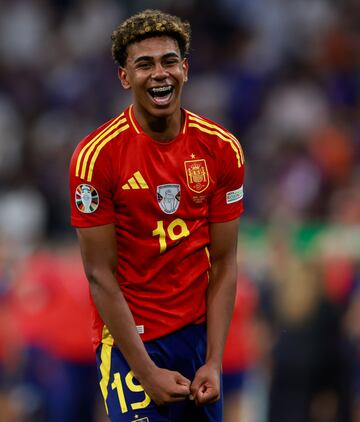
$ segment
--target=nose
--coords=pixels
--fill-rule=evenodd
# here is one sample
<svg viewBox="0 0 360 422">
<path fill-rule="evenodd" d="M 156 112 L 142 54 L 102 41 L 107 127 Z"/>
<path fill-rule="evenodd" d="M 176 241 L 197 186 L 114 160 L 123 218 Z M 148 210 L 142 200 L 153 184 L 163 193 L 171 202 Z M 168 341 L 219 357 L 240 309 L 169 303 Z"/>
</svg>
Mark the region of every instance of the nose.
<svg viewBox="0 0 360 422">
<path fill-rule="evenodd" d="M 152 76 L 153 79 L 157 80 L 166 78 L 168 75 L 168 73 L 164 67 L 161 63 L 155 63 L 155 65 L 153 69 Z"/>
</svg>

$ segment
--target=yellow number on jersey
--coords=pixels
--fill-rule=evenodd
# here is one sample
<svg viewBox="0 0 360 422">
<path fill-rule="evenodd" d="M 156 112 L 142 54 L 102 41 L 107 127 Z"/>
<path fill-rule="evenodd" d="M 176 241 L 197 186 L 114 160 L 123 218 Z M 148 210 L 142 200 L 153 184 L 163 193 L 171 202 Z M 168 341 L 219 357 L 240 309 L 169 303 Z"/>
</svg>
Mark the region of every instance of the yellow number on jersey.
<svg viewBox="0 0 360 422">
<path fill-rule="evenodd" d="M 172 241 L 177 240 L 181 238 L 189 236 L 190 233 L 185 221 L 179 218 L 177 218 L 171 222 L 168 226 L 166 231 L 164 227 L 164 222 L 161 220 L 157 222 L 157 226 L 155 230 L 153 230 L 152 235 L 155 236 L 159 236 L 160 255 L 166 250 L 167 246 L 166 238 L 167 234 Z"/>
</svg>

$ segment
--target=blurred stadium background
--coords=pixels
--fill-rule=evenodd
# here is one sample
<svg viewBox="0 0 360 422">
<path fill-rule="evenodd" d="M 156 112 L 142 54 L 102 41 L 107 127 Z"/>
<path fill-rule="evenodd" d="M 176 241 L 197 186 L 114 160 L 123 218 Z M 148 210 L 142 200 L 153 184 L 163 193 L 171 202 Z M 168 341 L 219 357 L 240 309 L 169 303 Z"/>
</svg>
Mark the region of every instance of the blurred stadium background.
<svg viewBox="0 0 360 422">
<path fill-rule="evenodd" d="M 75 144 L 94 128 L 120 112 L 130 101 L 129 95 L 121 89 L 110 53 L 110 33 L 124 17 L 145 8 L 160 8 L 190 20 L 193 31 L 190 80 L 184 91 L 184 105 L 196 113 L 210 117 L 227 127 L 241 140 L 247 159 L 245 199 L 246 210 L 239 235 L 239 289 L 236 311 L 224 363 L 226 374 L 242 373 L 242 385 L 228 400 L 241 405 L 238 416 L 227 419 L 236 422 L 360 422 L 360 29 L 360 2 L 356 0 L 101 0 L 0 0 L 0 417 L 0 422 L 105 422 L 98 390 L 89 336 L 88 294 L 73 231 L 69 225 L 68 163 Z"/>
</svg>

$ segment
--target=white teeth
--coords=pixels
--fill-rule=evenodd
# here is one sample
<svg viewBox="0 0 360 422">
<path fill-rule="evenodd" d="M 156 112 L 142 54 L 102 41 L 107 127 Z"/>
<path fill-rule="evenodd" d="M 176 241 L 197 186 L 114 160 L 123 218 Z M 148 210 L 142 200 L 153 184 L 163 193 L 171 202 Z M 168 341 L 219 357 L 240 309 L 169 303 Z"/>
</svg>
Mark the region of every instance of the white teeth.
<svg viewBox="0 0 360 422">
<path fill-rule="evenodd" d="M 156 94 L 157 93 L 169 91 L 173 88 L 171 86 L 168 86 L 164 87 L 152 88 L 151 91 Z"/>
</svg>

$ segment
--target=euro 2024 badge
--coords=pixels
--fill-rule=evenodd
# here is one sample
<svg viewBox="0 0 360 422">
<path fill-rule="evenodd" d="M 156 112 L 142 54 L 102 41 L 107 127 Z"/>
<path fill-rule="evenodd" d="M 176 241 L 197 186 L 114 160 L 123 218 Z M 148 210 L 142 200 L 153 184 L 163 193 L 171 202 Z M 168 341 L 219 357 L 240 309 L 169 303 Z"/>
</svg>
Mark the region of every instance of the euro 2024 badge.
<svg viewBox="0 0 360 422">
<path fill-rule="evenodd" d="M 175 213 L 179 206 L 180 200 L 180 184 L 165 184 L 157 186 L 157 199 L 160 207 L 163 212 L 167 214 L 171 214 Z"/>
<path fill-rule="evenodd" d="M 91 213 L 95 211 L 98 207 L 99 203 L 99 197 L 98 193 L 94 187 L 90 185 L 86 184 L 82 184 L 77 186 L 75 194 L 75 202 L 77 207 L 80 212 L 85 213 Z"/>
</svg>

